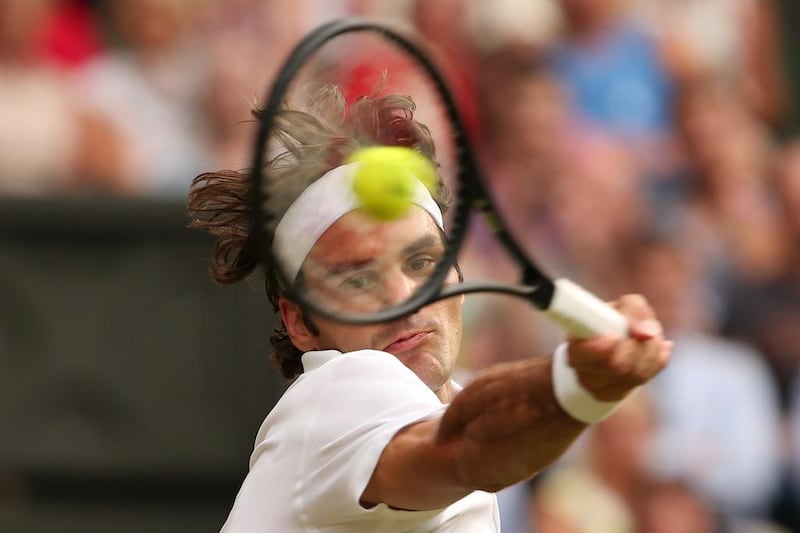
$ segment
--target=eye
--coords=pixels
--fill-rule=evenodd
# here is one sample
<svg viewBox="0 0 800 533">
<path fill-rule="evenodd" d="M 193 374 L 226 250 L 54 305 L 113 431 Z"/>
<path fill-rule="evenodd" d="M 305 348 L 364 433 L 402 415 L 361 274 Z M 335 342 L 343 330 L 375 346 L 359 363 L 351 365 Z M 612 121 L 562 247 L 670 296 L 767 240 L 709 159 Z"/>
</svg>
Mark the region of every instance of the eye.
<svg viewBox="0 0 800 533">
<path fill-rule="evenodd" d="M 411 257 L 406 263 L 406 273 L 416 275 L 427 275 L 432 272 L 436 264 L 436 259 L 430 255 L 426 254 L 424 255 L 419 255 Z"/>
<path fill-rule="evenodd" d="M 377 284 L 378 276 L 376 272 L 372 271 L 362 271 L 349 276 L 340 283 L 340 288 L 350 293 L 359 292 L 364 292 L 371 289 Z"/>
</svg>

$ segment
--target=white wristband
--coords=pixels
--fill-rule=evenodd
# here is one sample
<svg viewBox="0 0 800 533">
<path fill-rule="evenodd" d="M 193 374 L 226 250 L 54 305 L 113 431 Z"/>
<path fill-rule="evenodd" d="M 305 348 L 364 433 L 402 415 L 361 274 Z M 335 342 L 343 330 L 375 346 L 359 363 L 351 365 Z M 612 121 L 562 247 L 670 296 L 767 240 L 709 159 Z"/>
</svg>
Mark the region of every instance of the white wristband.
<svg viewBox="0 0 800 533">
<path fill-rule="evenodd" d="M 576 372 L 570 365 L 568 359 L 567 344 L 561 344 L 555 350 L 553 360 L 553 369 L 552 373 L 554 393 L 559 404 L 573 419 L 589 424 L 601 421 L 612 413 L 621 401 L 606 402 L 595 399 L 590 392 L 581 386 Z"/>
</svg>

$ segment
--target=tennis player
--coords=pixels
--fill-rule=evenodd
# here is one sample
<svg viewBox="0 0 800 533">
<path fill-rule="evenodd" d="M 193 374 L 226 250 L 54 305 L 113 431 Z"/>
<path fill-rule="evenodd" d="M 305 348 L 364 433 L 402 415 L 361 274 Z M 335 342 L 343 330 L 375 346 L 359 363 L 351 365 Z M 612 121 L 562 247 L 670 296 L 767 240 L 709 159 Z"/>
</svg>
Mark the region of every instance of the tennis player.
<svg viewBox="0 0 800 533">
<path fill-rule="evenodd" d="M 613 305 L 630 320 L 629 339 L 608 335 L 586 341 L 570 340 L 552 355 L 489 368 L 463 389 L 450 379 L 462 337 L 462 296 L 437 302 L 408 317 L 389 323 L 359 326 L 337 323 L 309 313 L 283 295 L 272 270 L 266 269 L 267 295 L 282 318 L 272 337 L 275 362 L 291 384 L 258 431 L 248 473 L 223 529 L 225 533 L 262 532 L 500 532 L 497 502 L 493 492 L 533 476 L 557 459 L 590 424 L 607 416 L 626 395 L 658 373 L 666 365 L 671 348 L 649 306 L 640 295 L 622 296 Z M 383 303 L 398 303 L 407 298 L 443 251 L 442 210 L 446 207 L 443 195 L 420 192 L 408 217 L 381 223 L 364 213 L 343 193 L 353 168 L 341 161 L 362 143 L 405 144 L 433 157 L 433 144 L 426 127 L 413 120 L 413 102 L 398 96 L 360 98 L 345 114 L 339 94 L 333 89 L 314 102 L 314 116 L 298 112 L 283 115 L 278 125 L 288 142 L 304 139 L 307 144 L 294 147 L 290 166 L 285 157 L 273 160 L 274 172 L 286 172 L 294 183 L 311 183 L 297 192 L 286 191 L 272 246 L 289 259 L 286 266 L 311 290 L 329 290 L 331 276 L 346 308 L 350 288 L 358 295 L 370 277 L 359 266 L 379 261 L 387 267 L 380 294 Z M 249 275 L 258 262 L 248 233 L 252 223 L 246 202 L 248 183 L 245 173 L 224 171 L 197 176 L 188 199 L 194 227 L 206 229 L 217 237 L 212 274 L 221 283 L 233 283 Z M 331 266 L 322 279 L 306 267 L 311 261 Z M 450 281 L 457 284 L 459 275 L 454 269 Z"/>
</svg>

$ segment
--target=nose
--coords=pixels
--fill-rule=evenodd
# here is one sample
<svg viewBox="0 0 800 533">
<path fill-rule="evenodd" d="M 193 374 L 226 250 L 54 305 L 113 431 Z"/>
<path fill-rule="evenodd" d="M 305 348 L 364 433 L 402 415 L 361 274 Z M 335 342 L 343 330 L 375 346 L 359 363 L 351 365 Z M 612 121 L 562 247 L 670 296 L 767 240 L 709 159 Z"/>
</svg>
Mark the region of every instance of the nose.
<svg viewBox="0 0 800 533">
<path fill-rule="evenodd" d="M 393 268 L 384 274 L 381 295 L 383 303 L 388 307 L 400 304 L 410 299 L 419 287 L 419 281 L 409 276 L 400 268 Z"/>
</svg>

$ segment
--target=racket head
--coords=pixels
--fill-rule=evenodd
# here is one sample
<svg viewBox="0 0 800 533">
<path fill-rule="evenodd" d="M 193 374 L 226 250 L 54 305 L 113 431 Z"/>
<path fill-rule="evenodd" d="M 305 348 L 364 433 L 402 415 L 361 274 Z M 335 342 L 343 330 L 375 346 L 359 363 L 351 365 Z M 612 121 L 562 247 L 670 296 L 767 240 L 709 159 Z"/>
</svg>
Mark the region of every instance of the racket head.
<svg viewBox="0 0 800 533">
<path fill-rule="evenodd" d="M 406 30 L 381 22 L 358 19 L 338 19 L 308 34 L 292 51 L 276 77 L 260 111 L 253 155 L 251 199 L 255 215 L 252 233 L 270 278 L 284 296 L 313 312 L 335 320 L 354 323 L 377 323 L 401 318 L 440 298 L 443 288 L 458 282 L 455 265 L 476 190 L 477 168 L 462 119 L 447 83 L 426 49 Z M 335 200 L 327 193 L 314 194 L 297 217 L 287 214 L 311 194 L 306 192 L 343 168 L 354 151 L 370 146 L 406 146 L 422 153 L 430 152 L 427 131 L 434 144 L 438 183 L 427 191 L 436 202 L 449 195 L 451 205 L 439 225 L 428 202 L 414 200 L 403 214 L 384 221 L 359 208 L 336 214 L 337 205 L 351 200 Z M 396 127 L 385 129 L 374 124 L 391 118 Z M 352 196 L 345 185 L 350 176 L 333 188 Z M 414 123 L 409 116 L 406 95 L 411 97 Z M 343 130 L 329 125 L 343 121 L 348 125 Z M 319 214 L 336 203 L 327 215 Z M 291 129 L 299 123 L 302 133 Z M 415 184 L 415 195 L 423 194 Z"/>
</svg>

